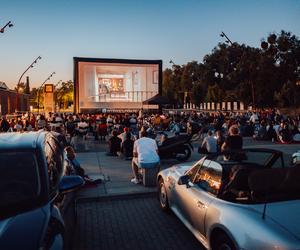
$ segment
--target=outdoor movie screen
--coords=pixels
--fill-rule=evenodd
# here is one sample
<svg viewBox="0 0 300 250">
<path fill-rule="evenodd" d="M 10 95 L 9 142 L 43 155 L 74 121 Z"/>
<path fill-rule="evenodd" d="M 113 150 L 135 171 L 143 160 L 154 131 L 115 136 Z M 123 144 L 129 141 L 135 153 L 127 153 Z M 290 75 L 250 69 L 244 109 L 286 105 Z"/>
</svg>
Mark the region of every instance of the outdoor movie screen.
<svg viewBox="0 0 300 250">
<path fill-rule="evenodd" d="M 138 109 L 142 108 L 142 102 L 161 92 L 161 84 L 162 60 L 138 60 L 116 59 L 102 59 L 80 58 L 74 58 L 75 74 L 74 80 L 75 84 L 75 109 L 79 112 L 104 109 L 106 110 L 127 109 Z"/>
</svg>

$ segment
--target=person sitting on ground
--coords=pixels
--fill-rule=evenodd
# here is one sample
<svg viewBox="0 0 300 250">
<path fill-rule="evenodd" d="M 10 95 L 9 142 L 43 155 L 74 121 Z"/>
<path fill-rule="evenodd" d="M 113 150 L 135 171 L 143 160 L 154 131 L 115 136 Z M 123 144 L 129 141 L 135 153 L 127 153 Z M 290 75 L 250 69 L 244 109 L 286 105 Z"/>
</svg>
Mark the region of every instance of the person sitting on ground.
<svg viewBox="0 0 300 250">
<path fill-rule="evenodd" d="M 88 175 L 85 174 L 85 170 L 82 168 L 80 164 L 76 158 L 76 155 L 74 150 L 73 147 L 69 146 L 67 146 L 64 150 L 66 154 L 65 163 L 65 175 L 78 175 L 82 177 L 84 180 L 86 185 L 87 184 L 97 184 L 101 182 L 101 179 L 97 179 L 95 180 L 91 179 Z"/>
<path fill-rule="evenodd" d="M 276 141 L 277 139 L 277 134 L 273 126 L 273 123 L 270 123 L 268 127 L 267 133 L 266 138 L 267 136 L 267 140 Z"/>
<path fill-rule="evenodd" d="M 126 136 L 125 140 L 121 143 L 121 151 L 123 154 L 126 160 L 131 160 L 133 156 L 133 150 L 134 140 L 132 138 L 131 133 L 127 133 Z"/>
<path fill-rule="evenodd" d="M 181 129 L 180 128 L 179 121 L 180 121 L 178 117 L 177 119 L 176 117 L 175 122 L 176 123 L 172 124 L 172 128 L 171 128 L 170 132 L 174 133 L 175 135 L 179 135 Z"/>
<path fill-rule="evenodd" d="M 222 152 L 226 151 L 237 150 L 241 150 L 243 146 L 243 139 L 239 134 L 239 130 L 237 126 L 236 125 L 232 125 L 229 129 L 229 135 L 225 140 L 225 141 L 222 146 L 221 149 Z"/>
<path fill-rule="evenodd" d="M 87 135 L 89 125 L 88 124 L 84 119 L 85 118 L 81 118 L 81 119 L 77 126 L 78 126 L 78 131 L 79 135 L 83 136 L 84 140 L 86 137 L 86 133 Z"/>
<path fill-rule="evenodd" d="M 222 130 L 217 130 L 216 133 L 217 149 L 217 152 L 221 152 L 221 148 L 224 142 L 225 142 L 225 138 L 222 132 Z"/>
<path fill-rule="evenodd" d="M 292 141 L 293 137 L 292 139 L 292 134 L 288 127 L 288 124 L 284 122 L 283 123 L 282 122 L 278 131 L 278 135 L 280 142 L 284 143 L 288 143 Z"/>
<path fill-rule="evenodd" d="M 141 138 L 135 141 L 134 143 L 133 150 L 132 169 L 134 177 L 131 181 L 132 182 L 136 184 L 140 183 L 142 181 L 141 180 L 138 173 L 138 168 L 141 167 L 154 167 L 158 165 L 160 161 L 160 159 L 158 153 L 158 148 L 155 140 L 147 137 L 147 133 L 148 132 L 144 131 L 141 134 Z"/>
<path fill-rule="evenodd" d="M 105 138 L 107 135 L 107 127 L 106 120 L 101 120 L 99 125 L 98 126 L 98 134 L 100 138 L 100 142 L 101 141 L 105 140 Z"/>
<path fill-rule="evenodd" d="M 123 130 L 123 133 L 122 133 L 117 136 L 121 139 L 122 143 L 124 142 L 127 137 L 128 133 L 129 134 L 131 139 L 133 140 L 135 139 L 133 134 L 130 132 L 130 128 L 129 127 L 125 127 Z"/>
<path fill-rule="evenodd" d="M 217 141 L 215 137 L 213 136 L 213 132 L 210 130 L 209 130 L 206 137 L 204 139 L 199 150 L 199 153 L 216 153 L 217 151 Z"/>
<path fill-rule="evenodd" d="M 120 138 L 119 139 L 117 131 L 114 130 L 112 133 L 112 137 L 110 138 L 108 142 L 109 144 L 109 153 L 108 151 L 107 156 L 118 156 L 118 152 L 120 152 L 121 146 L 121 142 L 122 142 Z"/>
<path fill-rule="evenodd" d="M 260 125 L 256 135 L 253 135 L 253 139 L 260 140 L 266 140 L 267 138 L 267 129 L 266 124 L 263 120 Z"/>
<path fill-rule="evenodd" d="M 75 131 L 76 127 L 73 116 L 71 115 L 69 115 L 68 119 L 65 125 L 66 127 L 67 135 L 68 133 L 70 137 L 70 141 L 69 139 L 70 142 L 72 138 L 75 134 Z"/>
<path fill-rule="evenodd" d="M 233 160 L 238 161 L 244 159 L 245 157 L 244 153 L 238 153 L 242 150 L 243 146 L 243 138 L 240 136 L 238 127 L 236 125 L 232 125 L 229 129 L 229 134 L 222 146 L 221 148 L 221 152 L 229 152 L 229 153 L 224 155 L 224 160 Z"/>
</svg>

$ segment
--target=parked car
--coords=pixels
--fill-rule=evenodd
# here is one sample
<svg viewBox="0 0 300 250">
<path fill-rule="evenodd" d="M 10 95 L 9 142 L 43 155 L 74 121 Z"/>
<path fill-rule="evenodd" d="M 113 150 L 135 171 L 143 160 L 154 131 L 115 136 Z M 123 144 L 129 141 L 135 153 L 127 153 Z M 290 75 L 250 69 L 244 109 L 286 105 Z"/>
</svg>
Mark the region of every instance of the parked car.
<svg viewBox="0 0 300 250">
<path fill-rule="evenodd" d="M 300 215 L 299 211 L 300 205 L 300 166 L 290 167 L 285 167 L 281 151 L 265 149 L 248 149 L 241 152 L 232 153 L 227 152 L 223 154 L 206 156 L 194 164 L 177 165 L 159 172 L 157 178 L 160 207 L 165 211 L 172 210 L 175 214 L 207 249 L 300 249 Z"/>
<path fill-rule="evenodd" d="M 64 194 L 72 191 L 83 185 L 83 179 L 78 176 L 67 176 L 63 177 L 63 152 L 59 144 L 54 135 L 48 132 L 31 132 L 27 133 L 4 133 L 0 134 L 0 235 L 0 249 L 63 249 L 64 245 L 64 222 L 60 212 L 55 203 L 59 194 Z"/>
</svg>

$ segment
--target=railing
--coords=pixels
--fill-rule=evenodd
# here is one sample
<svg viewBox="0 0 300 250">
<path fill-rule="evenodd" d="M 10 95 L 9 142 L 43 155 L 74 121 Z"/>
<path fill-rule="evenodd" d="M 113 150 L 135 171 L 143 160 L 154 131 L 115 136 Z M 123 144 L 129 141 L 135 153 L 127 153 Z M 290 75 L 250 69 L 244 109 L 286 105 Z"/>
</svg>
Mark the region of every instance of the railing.
<svg viewBox="0 0 300 250">
<path fill-rule="evenodd" d="M 127 91 L 123 92 L 111 92 L 106 94 L 96 95 L 90 96 L 88 97 L 89 101 L 98 102 L 114 102 L 118 101 L 135 102 L 142 102 L 152 97 L 157 94 L 158 94 L 158 91 Z"/>
</svg>

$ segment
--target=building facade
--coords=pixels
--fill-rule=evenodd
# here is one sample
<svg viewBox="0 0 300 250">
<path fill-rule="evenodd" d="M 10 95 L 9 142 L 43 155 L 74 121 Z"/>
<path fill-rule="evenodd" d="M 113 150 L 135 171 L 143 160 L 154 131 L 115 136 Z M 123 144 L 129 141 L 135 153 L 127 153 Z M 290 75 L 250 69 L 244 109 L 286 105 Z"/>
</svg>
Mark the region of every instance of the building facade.
<svg viewBox="0 0 300 250">
<path fill-rule="evenodd" d="M 0 114 L 5 115 L 3 114 L 8 114 L 13 113 L 17 111 L 29 111 L 29 96 L 28 94 L 18 93 L 17 91 L 9 89 L 5 83 L 4 82 L 0 82 Z"/>
</svg>

